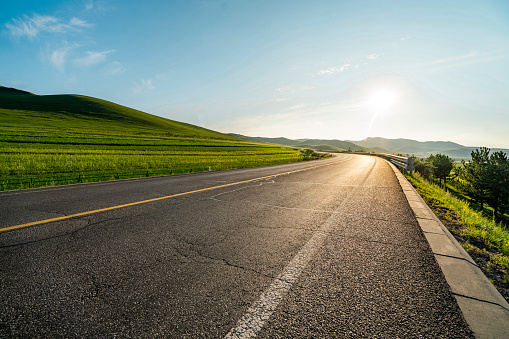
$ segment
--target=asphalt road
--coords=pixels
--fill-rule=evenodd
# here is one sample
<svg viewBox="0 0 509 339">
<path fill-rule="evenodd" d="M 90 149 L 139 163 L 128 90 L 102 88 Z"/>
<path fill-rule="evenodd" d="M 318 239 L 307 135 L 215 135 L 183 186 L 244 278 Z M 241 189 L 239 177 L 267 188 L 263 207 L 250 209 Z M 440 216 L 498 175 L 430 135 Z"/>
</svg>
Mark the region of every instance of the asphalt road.
<svg viewBox="0 0 509 339">
<path fill-rule="evenodd" d="M 0 192 L 0 250 L 0 337 L 133 337 L 218 338 L 256 335 L 260 338 L 295 337 L 470 337 L 471 333 L 421 231 L 390 166 L 380 158 L 357 155 L 338 155 L 334 159 L 249 169 L 6 192 Z M 7 227 L 155 199 L 161 199 L 6 231 Z"/>
</svg>

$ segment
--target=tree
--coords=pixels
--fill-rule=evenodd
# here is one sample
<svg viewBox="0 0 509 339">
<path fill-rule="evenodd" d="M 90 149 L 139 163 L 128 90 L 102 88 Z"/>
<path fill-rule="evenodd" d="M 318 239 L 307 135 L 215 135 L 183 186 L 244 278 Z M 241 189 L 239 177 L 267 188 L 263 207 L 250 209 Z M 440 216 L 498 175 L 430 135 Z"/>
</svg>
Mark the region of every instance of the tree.
<svg viewBox="0 0 509 339">
<path fill-rule="evenodd" d="M 444 154 L 440 154 L 434 155 L 429 155 L 428 160 L 429 164 L 430 162 L 432 175 L 440 180 L 443 180 L 444 187 L 446 187 L 446 180 L 450 173 L 453 167 L 453 160 L 448 156 Z"/>
<path fill-rule="evenodd" d="M 475 200 L 480 203 L 482 211 L 487 197 L 489 184 L 488 181 L 488 168 L 490 148 L 482 147 L 471 152 L 471 160 L 468 162 L 462 161 L 462 166 L 459 174 L 461 190 L 466 194 Z"/>
<path fill-rule="evenodd" d="M 486 171 L 487 193 L 487 201 L 494 210 L 494 218 L 497 218 L 498 214 L 505 211 L 509 204 L 509 160 L 504 152 L 498 151 L 490 155 Z"/>
<path fill-rule="evenodd" d="M 416 158 L 414 158 L 414 171 L 417 172 L 423 177 L 429 180 L 431 177 L 431 166 L 427 161 Z"/>
<path fill-rule="evenodd" d="M 314 150 L 310 149 L 305 149 L 300 151 L 304 154 L 304 160 L 308 160 L 314 156 L 315 154 Z"/>
</svg>

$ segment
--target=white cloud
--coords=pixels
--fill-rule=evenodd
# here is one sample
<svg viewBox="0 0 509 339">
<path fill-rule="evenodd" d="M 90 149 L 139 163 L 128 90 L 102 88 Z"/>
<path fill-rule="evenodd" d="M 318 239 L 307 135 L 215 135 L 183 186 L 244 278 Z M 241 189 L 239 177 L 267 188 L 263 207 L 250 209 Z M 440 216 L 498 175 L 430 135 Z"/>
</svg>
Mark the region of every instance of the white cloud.
<svg viewBox="0 0 509 339">
<path fill-rule="evenodd" d="M 75 17 L 74 17 L 70 20 L 69 25 L 71 27 L 80 27 L 84 28 L 93 27 L 93 24 L 88 23 L 82 20 Z"/>
<path fill-rule="evenodd" d="M 376 54 L 372 54 L 366 57 L 369 59 L 374 60 L 378 58 L 380 56 Z"/>
<path fill-rule="evenodd" d="M 407 36 L 400 38 L 399 40 L 403 41 L 408 40 L 411 38 Z"/>
<path fill-rule="evenodd" d="M 304 86 L 297 88 L 291 88 L 290 86 L 286 86 L 284 87 L 276 88 L 275 91 L 280 94 L 283 95 L 287 95 L 296 94 L 308 91 L 314 90 L 317 87 L 315 86 Z"/>
<path fill-rule="evenodd" d="M 85 3 L 85 10 L 88 11 L 101 12 L 99 13 L 105 12 L 113 8 L 113 7 L 107 5 L 107 1 L 97 1 L 89 0 L 89 1 Z"/>
<path fill-rule="evenodd" d="M 349 64 L 345 64 L 340 67 L 332 67 L 324 70 L 320 70 L 318 73 L 319 75 L 324 74 L 332 74 L 345 71 L 346 70 L 353 65 Z"/>
<path fill-rule="evenodd" d="M 459 61 L 477 56 L 481 54 L 477 51 L 473 51 L 465 55 L 458 56 L 447 58 L 435 60 L 421 64 L 420 66 L 426 66 L 437 65 L 447 63 L 451 63 L 455 61 Z"/>
<path fill-rule="evenodd" d="M 106 73 L 106 74 L 111 75 L 119 75 L 124 73 L 125 72 L 125 68 L 120 62 L 114 61 L 105 67 Z"/>
<path fill-rule="evenodd" d="M 5 26 L 12 36 L 26 36 L 30 38 L 33 38 L 38 35 L 41 30 L 46 30 L 50 27 L 54 26 L 58 21 L 55 17 L 47 16 L 41 16 L 36 14 L 31 18 L 25 15 L 23 19 L 13 19 L 11 24 L 6 22 Z"/>
<path fill-rule="evenodd" d="M 82 28 L 92 27 L 93 25 L 75 17 L 71 18 L 68 23 L 62 22 L 62 20 L 53 16 L 35 14 L 31 17 L 24 14 L 22 18 L 12 19 L 12 23 L 6 23 L 5 26 L 10 35 L 14 37 L 22 37 L 24 36 L 32 39 L 38 36 L 39 34 L 47 32 L 52 33 L 65 33 L 69 31 L 78 31 Z"/>
<path fill-rule="evenodd" d="M 60 71 L 64 71 L 65 66 L 67 62 L 70 51 L 74 48 L 72 47 L 64 47 L 57 50 L 53 51 L 50 57 L 50 61 L 53 67 L 54 67 Z"/>
<path fill-rule="evenodd" d="M 150 79 L 148 80 L 141 80 L 141 82 L 137 84 L 135 84 L 135 86 L 133 90 L 134 92 L 134 94 L 140 94 L 145 93 L 151 90 L 155 89 L 155 88 L 152 84 L 152 80 Z"/>
<path fill-rule="evenodd" d="M 106 61 L 107 54 L 108 54 L 115 51 L 113 50 L 107 50 L 109 51 L 97 52 L 87 51 L 86 54 L 88 54 L 84 57 L 76 60 L 76 63 L 81 66 L 87 67 L 88 66 L 94 65 Z"/>
</svg>

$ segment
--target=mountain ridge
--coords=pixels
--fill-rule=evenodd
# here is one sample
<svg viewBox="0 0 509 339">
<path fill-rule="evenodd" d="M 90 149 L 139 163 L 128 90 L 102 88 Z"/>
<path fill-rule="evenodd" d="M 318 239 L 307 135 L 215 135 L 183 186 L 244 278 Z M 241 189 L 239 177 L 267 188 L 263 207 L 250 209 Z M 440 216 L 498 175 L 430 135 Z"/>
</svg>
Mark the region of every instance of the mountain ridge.
<svg viewBox="0 0 509 339">
<path fill-rule="evenodd" d="M 409 139 L 400 138 L 396 139 L 390 139 L 379 137 L 371 137 L 361 140 L 313 139 L 298 139 L 294 140 L 286 138 L 276 138 L 250 137 L 231 133 L 228 135 L 233 135 L 247 140 L 251 140 L 255 139 L 259 142 L 265 142 L 278 143 L 277 140 L 283 140 L 287 146 L 292 146 L 296 147 L 305 146 L 309 148 L 320 149 L 327 151 L 323 146 L 328 145 L 346 150 L 350 147 L 350 151 L 364 151 L 382 153 L 387 153 L 402 154 L 408 156 L 416 156 L 422 158 L 426 158 L 433 154 L 441 153 L 456 159 L 469 159 L 471 156 L 471 152 L 481 147 L 469 147 L 450 141 L 420 141 Z M 492 148 L 491 151 L 502 151 L 509 155 L 509 149 L 499 148 Z M 339 145 L 349 145 L 346 149 Z"/>
<path fill-rule="evenodd" d="M 301 139 L 295 140 L 282 137 L 276 138 L 253 137 L 232 133 L 228 133 L 228 135 L 251 141 L 273 143 L 288 146 L 303 148 L 309 148 L 322 151 L 341 152 L 349 150 L 363 152 L 373 152 L 374 150 L 370 148 L 357 145 L 349 141 L 338 140 L 336 139 L 331 140 L 327 139 Z"/>
</svg>

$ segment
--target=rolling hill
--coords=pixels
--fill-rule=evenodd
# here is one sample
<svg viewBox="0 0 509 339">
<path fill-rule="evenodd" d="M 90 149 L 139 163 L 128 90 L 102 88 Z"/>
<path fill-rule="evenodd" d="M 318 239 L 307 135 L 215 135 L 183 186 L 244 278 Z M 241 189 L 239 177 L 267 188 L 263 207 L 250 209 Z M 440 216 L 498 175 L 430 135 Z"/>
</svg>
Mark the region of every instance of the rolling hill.
<svg viewBox="0 0 509 339">
<path fill-rule="evenodd" d="M 171 138 L 186 138 L 204 140 L 240 141 L 240 139 L 273 144 L 334 152 L 339 152 L 348 150 L 355 151 L 403 154 L 427 157 L 431 154 L 442 153 L 456 159 L 469 159 L 472 151 L 479 147 L 468 147 L 449 141 L 427 141 L 423 142 L 409 139 L 389 139 L 377 137 L 356 141 L 349 140 L 309 139 L 294 140 L 282 137 L 278 138 L 251 137 L 233 133 L 225 134 L 189 124 L 159 117 L 137 110 L 96 98 L 79 95 L 38 95 L 22 90 L 0 86 L 0 131 L 28 131 L 39 132 L 44 130 L 57 132 L 62 131 L 80 133 L 84 135 L 90 132 L 113 135 L 156 136 Z M 491 151 L 502 151 L 509 153 L 508 149 L 495 148 Z"/>
<path fill-rule="evenodd" d="M 269 165 L 301 161 L 305 159 L 304 154 L 289 147 L 248 141 L 200 127 L 159 117 L 100 99 L 78 95 L 39 95 L 11 88 L 0 87 L 0 190 L 5 190 L 100 181 L 187 173 Z"/>
<path fill-rule="evenodd" d="M 148 134 L 163 135 L 171 137 L 182 137 L 206 139 L 235 140 L 231 136 L 196 126 L 156 116 L 100 99 L 78 95 L 48 95 L 40 96 L 21 90 L 0 86 L 0 126 L 10 128 L 41 129 L 90 130 L 111 133 L 119 132 L 123 134 Z"/>
</svg>

